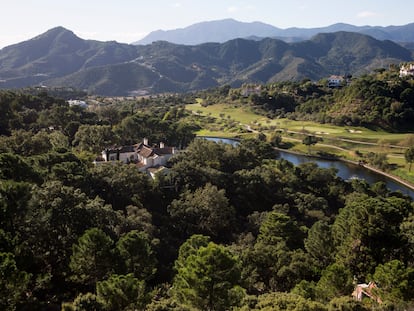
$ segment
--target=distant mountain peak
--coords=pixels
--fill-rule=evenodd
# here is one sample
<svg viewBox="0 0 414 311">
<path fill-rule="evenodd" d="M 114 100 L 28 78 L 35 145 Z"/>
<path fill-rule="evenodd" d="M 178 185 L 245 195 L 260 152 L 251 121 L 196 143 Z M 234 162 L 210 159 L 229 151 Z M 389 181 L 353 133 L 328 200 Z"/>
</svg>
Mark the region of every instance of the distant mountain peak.
<svg viewBox="0 0 414 311">
<path fill-rule="evenodd" d="M 69 35 L 78 38 L 74 33 L 74 32 L 65 28 L 61 26 L 57 26 L 57 27 L 52 28 L 41 34 L 37 36 L 32 39 L 33 40 L 41 38 L 50 37 L 55 37 L 63 34 L 64 35 Z"/>
<path fill-rule="evenodd" d="M 142 45 L 149 44 L 156 41 L 167 41 L 172 43 L 188 45 L 195 45 L 210 42 L 222 43 L 237 38 L 246 38 L 260 34 L 263 37 L 268 37 L 272 36 L 279 31 L 279 29 L 271 25 L 256 21 L 252 22 L 241 22 L 231 18 L 225 19 L 199 22 L 186 27 L 172 30 L 157 30 L 149 34 L 144 38 L 139 41 L 132 43 L 136 45 Z"/>
<path fill-rule="evenodd" d="M 46 31 L 45 33 L 61 32 L 68 32 L 73 33 L 72 31 L 62 26 L 57 26 L 55 27 L 54 27 Z"/>
<path fill-rule="evenodd" d="M 49 48 L 57 48 L 59 45 L 63 50 L 64 53 L 64 49 L 68 48 L 69 50 L 77 47 L 83 44 L 84 40 L 75 35 L 72 31 L 65 28 L 61 26 L 59 26 L 48 30 L 45 32 L 27 41 L 20 43 L 25 44 L 37 42 L 38 49 Z"/>
</svg>

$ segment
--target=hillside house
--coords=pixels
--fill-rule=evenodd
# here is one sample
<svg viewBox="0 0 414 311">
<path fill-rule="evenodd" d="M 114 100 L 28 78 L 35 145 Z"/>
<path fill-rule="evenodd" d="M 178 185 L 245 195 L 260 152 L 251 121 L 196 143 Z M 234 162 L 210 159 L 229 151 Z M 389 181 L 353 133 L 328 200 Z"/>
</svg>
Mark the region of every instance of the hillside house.
<svg viewBox="0 0 414 311">
<path fill-rule="evenodd" d="M 344 78 L 344 77 L 336 75 L 331 75 L 328 79 L 328 87 L 334 88 L 341 87 L 343 84 L 345 79 Z"/>
<path fill-rule="evenodd" d="M 107 148 L 101 152 L 101 156 L 93 163 L 99 164 L 118 161 L 127 164 L 132 163 L 137 165 L 140 171 L 145 171 L 149 168 L 165 166 L 170 158 L 176 153 L 175 147 L 171 147 L 165 146 L 165 144 L 161 142 L 157 145 L 150 146 L 147 139 L 144 139 L 144 141 L 138 144 L 113 148 Z"/>
<path fill-rule="evenodd" d="M 85 101 L 79 100 L 72 100 L 72 99 L 67 101 L 69 105 L 69 106 L 73 107 L 71 106 L 78 106 L 82 108 L 87 108 L 88 106 L 88 105 Z"/>
<path fill-rule="evenodd" d="M 414 64 L 412 63 L 404 65 L 403 64 L 400 68 L 400 72 L 399 76 L 401 77 L 414 76 Z"/>
</svg>

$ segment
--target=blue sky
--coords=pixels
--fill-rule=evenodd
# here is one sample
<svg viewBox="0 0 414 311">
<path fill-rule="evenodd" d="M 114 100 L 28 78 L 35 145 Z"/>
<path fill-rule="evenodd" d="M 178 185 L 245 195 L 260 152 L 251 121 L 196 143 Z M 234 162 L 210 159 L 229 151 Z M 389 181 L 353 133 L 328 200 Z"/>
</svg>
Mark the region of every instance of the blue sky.
<svg viewBox="0 0 414 311">
<path fill-rule="evenodd" d="M 326 26 L 339 22 L 357 25 L 371 25 L 376 26 L 403 25 L 414 22 L 414 0 L 341 0 L 337 1 L 319 0 L 163 0 L 0 0 L 0 7 L 2 12 L 0 20 L 0 48 L 12 44 L 29 39 L 50 29 L 57 26 L 62 26 L 73 31 L 82 38 L 104 41 L 115 40 L 119 42 L 129 43 L 139 40 L 151 31 L 160 29 L 164 30 L 182 28 L 197 22 L 231 18 L 244 22 L 259 21 L 264 22 L 280 28 L 299 27 L 308 28 Z"/>
</svg>

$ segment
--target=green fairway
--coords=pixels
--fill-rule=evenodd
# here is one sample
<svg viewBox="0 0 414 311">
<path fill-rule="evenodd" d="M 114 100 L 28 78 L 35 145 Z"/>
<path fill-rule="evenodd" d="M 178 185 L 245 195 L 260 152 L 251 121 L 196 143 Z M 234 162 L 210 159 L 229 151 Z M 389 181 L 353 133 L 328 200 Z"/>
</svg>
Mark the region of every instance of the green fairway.
<svg viewBox="0 0 414 311">
<path fill-rule="evenodd" d="M 221 131 L 215 131 L 206 129 L 202 129 L 194 133 L 198 136 L 219 137 L 224 138 L 238 138 L 251 136 L 251 134 L 247 133 L 243 134 L 245 133 L 239 134 L 241 133 L 236 133 Z"/>
<path fill-rule="evenodd" d="M 262 131 L 259 127 L 271 127 L 277 130 L 300 132 L 316 135 L 328 138 L 340 138 L 358 141 L 382 144 L 393 144 L 397 145 L 413 134 L 409 133 L 389 133 L 381 130 L 376 131 L 361 127 L 337 126 L 330 124 L 321 124 L 310 121 L 297 121 L 284 118 L 278 119 L 270 119 L 264 116 L 257 115 L 248 107 L 242 107 L 229 104 L 217 104 L 204 107 L 199 103 L 187 105 L 186 108 L 194 113 L 224 119 L 228 118 Z"/>
</svg>

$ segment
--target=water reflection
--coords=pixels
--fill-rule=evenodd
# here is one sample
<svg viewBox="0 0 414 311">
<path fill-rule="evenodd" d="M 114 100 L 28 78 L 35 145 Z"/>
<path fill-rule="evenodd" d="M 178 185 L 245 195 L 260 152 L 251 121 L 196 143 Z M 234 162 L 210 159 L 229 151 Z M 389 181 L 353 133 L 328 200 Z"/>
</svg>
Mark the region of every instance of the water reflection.
<svg viewBox="0 0 414 311">
<path fill-rule="evenodd" d="M 337 169 L 337 175 L 343 179 L 348 180 L 353 178 L 357 178 L 366 180 L 370 184 L 382 181 L 386 184 L 387 188 L 393 191 L 399 190 L 403 193 L 408 195 L 414 198 L 414 191 L 407 187 L 383 175 L 379 174 L 361 166 L 350 163 L 339 161 L 319 159 L 280 151 L 279 154 L 279 158 L 283 158 L 296 165 L 303 163 L 310 162 L 315 162 L 319 167 L 326 168 L 333 168 Z"/>
<path fill-rule="evenodd" d="M 387 188 L 393 191 L 397 191 L 398 190 L 414 198 L 414 191 L 407 187 L 383 175 L 379 174 L 361 166 L 339 161 L 314 158 L 302 155 L 287 153 L 289 152 L 279 151 L 279 158 L 282 158 L 296 165 L 309 162 L 315 162 L 319 167 L 326 168 L 333 168 L 337 169 L 337 175 L 343 179 L 348 180 L 354 178 L 364 179 L 370 184 L 382 181 L 386 184 Z M 240 142 L 236 140 L 223 138 L 207 137 L 203 138 L 217 142 L 221 142 L 236 145 Z"/>
</svg>

